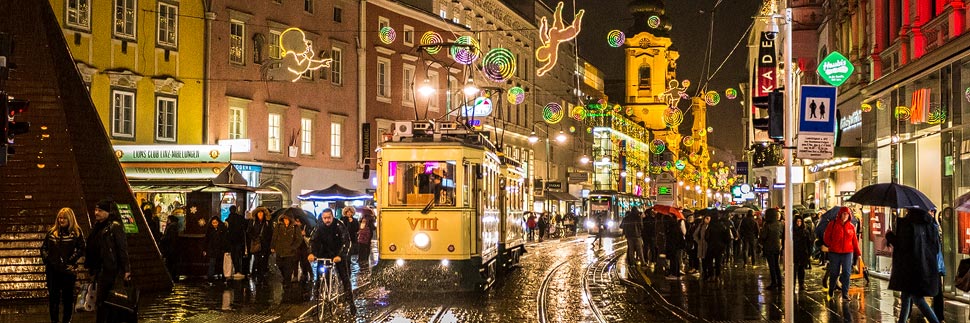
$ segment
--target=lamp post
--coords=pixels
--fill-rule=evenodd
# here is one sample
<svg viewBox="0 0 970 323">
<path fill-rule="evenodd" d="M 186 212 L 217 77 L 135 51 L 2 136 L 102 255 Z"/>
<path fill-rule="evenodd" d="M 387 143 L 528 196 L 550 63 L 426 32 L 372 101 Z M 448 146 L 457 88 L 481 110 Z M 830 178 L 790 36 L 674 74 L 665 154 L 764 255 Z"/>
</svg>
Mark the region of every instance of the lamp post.
<svg viewBox="0 0 970 323">
<path fill-rule="evenodd" d="M 542 131 L 546 134 L 545 141 L 546 160 L 545 173 L 545 181 L 548 181 L 551 177 L 551 165 L 553 157 L 553 153 L 551 148 L 550 137 L 549 124 L 543 121 L 537 121 L 532 124 L 533 131 L 527 140 L 533 145 L 541 139 L 536 135 L 536 130 Z M 560 144 L 565 143 L 568 139 L 564 132 L 561 130 L 554 140 Z M 545 124 L 545 130 L 536 127 L 537 124 Z"/>
</svg>

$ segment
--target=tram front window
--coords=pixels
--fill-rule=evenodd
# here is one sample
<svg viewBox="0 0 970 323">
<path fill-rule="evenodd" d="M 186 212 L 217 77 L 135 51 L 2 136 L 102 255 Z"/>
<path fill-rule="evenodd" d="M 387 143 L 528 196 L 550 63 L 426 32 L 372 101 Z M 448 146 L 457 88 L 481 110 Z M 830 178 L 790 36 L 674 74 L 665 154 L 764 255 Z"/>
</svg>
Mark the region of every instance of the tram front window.
<svg viewBox="0 0 970 323">
<path fill-rule="evenodd" d="M 402 206 L 423 207 L 434 201 L 433 205 L 444 206 L 455 206 L 455 181 L 456 161 L 391 161 L 389 165 L 388 187 L 389 199 L 389 204 L 393 206 Z"/>
</svg>

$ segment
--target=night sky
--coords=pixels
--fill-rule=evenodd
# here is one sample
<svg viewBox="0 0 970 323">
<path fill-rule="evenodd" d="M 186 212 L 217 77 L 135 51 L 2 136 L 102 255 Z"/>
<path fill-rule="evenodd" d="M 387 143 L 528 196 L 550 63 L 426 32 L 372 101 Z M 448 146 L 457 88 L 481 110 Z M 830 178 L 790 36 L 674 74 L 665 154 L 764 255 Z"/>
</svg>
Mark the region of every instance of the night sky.
<svg viewBox="0 0 970 323">
<path fill-rule="evenodd" d="M 707 89 L 720 91 L 722 98 L 721 103 L 708 109 L 708 125 L 714 127 L 715 133 L 710 138 L 709 144 L 740 157 L 743 149 L 743 134 L 741 126 L 742 109 L 740 104 L 743 93 L 736 100 L 727 100 L 722 92 L 729 87 L 740 90 L 738 84 L 746 80 L 745 64 L 747 53 L 745 31 L 760 7 L 762 1 L 750 0 L 723 0 L 715 12 L 714 39 L 713 37 L 710 70 L 715 70 L 728 55 L 740 38 L 745 37 L 744 41 L 710 83 Z M 579 36 L 580 55 L 606 73 L 607 84 L 612 80 L 623 83 L 625 65 L 622 48 L 612 48 L 607 44 L 606 35 L 612 29 L 627 30 L 634 22 L 627 8 L 628 0 L 575 0 L 576 6 L 586 10 L 582 30 Z M 712 9 L 716 0 L 666 0 L 666 13 L 672 24 L 671 37 L 675 48 L 680 51 L 677 73 L 679 79 L 689 79 L 692 84 L 688 94 L 694 95 L 700 83 L 708 40 Z M 683 133 L 688 132 L 692 119 L 686 118 L 681 128 Z M 572 1 L 566 0 L 566 13 L 572 5 Z"/>
</svg>

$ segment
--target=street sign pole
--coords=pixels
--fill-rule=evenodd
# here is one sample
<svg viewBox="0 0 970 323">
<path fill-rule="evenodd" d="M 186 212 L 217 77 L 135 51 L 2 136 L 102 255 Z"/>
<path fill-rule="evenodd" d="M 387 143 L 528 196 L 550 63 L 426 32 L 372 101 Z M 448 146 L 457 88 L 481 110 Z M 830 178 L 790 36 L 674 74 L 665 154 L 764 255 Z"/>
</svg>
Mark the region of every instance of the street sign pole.
<svg viewBox="0 0 970 323">
<path fill-rule="evenodd" d="M 794 95 L 794 74 L 792 50 L 792 13 L 788 0 L 784 0 L 784 24 L 785 34 L 784 49 L 785 87 L 784 132 L 784 141 L 783 154 L 785 162 L 784 215 L 785 220 L 784 249 L 784 322 L 789 323 L 794 323 L 794 290 L 795 276 L 793 258 L 793 237 L 792 233 L 794 196 L 792 184 L 793 180 L 792 173 L 794 141 L 793 140 L 795 112 Z"/>
</svg>

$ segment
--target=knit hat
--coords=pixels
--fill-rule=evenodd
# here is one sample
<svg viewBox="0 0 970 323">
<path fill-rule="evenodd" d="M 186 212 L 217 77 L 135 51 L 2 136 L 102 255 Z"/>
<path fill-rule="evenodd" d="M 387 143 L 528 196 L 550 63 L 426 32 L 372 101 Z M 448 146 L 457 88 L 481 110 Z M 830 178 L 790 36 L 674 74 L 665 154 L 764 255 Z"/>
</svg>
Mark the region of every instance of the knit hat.
<svg viewBox="0 0 970 323">
<path fill-rule="evenodd" d="M 96 208 L 99 209 L 106 211 L 110 213 L 112 210 L 112 206 L 114 203 L 112 200 L 108 199 L 104 199 L 96 203 Z"/>
</svg>

